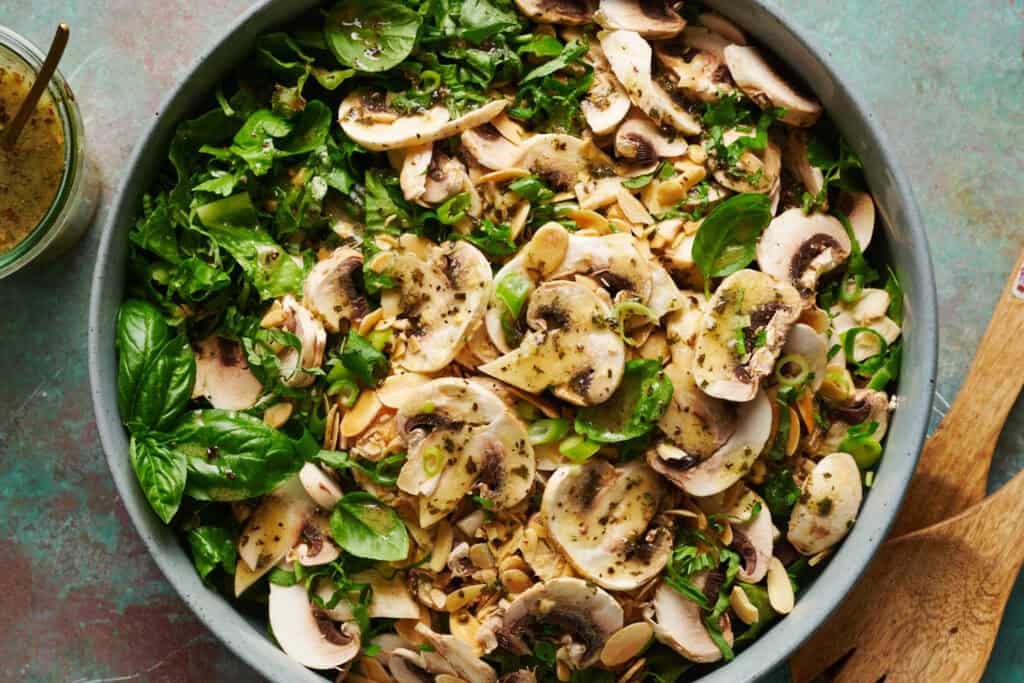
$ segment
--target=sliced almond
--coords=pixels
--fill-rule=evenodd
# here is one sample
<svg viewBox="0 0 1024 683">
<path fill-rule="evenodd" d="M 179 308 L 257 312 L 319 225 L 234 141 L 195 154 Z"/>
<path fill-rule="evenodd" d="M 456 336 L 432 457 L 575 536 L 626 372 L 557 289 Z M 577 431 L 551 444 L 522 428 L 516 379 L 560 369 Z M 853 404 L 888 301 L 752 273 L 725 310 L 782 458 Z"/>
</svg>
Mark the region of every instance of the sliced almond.
<svg viewBox="0 0 1024 683">
<path fill-rule="evenodd" d="M 625 218 L 634 224 L 643 225 L 650 225 L 654 223 L 654 219 L 640 201 L 626 189 L 620 187 L 617 194 L 618 205 Z"/>
<path fill-rule="evenodd" d="M 531 174 L 528 170 L 520 168 L 510 168 L 491 172 L 483 175 L 477 181 L 476 185 L 481 185 L 489 183 L 500 183 L 509 181 L 528 176 Z"/>
<path fill-rule="evenodd" d="M 808 566 L 815 567 L 830 556 L 832 552 L 832 548 L 829 548 L 818 553 L 812 556 L 808 560 Z"/>
<path fill-rule="evenodd" d="M 430 380 L 429 376 L 417 373 L 403 373 L 405 374 L 390 375 L 377 390 L 377 397 L 383 405 L 392 408 L 398 408 L 404 396 L 409 390 Z"/>
<path fill-rule="evenodd" d="M 270 308 L 261 319 L 260 326 L 266 329 L 280 328 L 286 321 L 288 316 L 284 311 L 279 301 L 275 301 Z"/>
<path fill-rule="evenodd" d="M 744 590 L 739 586 L 734 586 L 730 594 L 730 604 L 733 610 L 744 624 L 751 625 L 755 624 L 760 618 L 759 612 L 756 606 L 752 603 Z"/>
<path fill-rule="evenodd" d="M 733 532 L 729 520 L 722 520 L 722 531 L 719 535 L 721 541 L 724 546 L 731 546 L 733 539 Z"/>
<path fill-rule="evenodd" d="M 494 557 L 486 543 L 479 543 L 470 547 L 469 552 L 470 559 L 477 568 L 482 569 L 488 569 L 494 567 Z"/>
<path fill-rule="evenodd" d="M 273 405 L 264 411 L 263 420 L 265 424 L 275 429 L 277 429 L 285 425 L 293 412 L 293 405 L 287 401 Z"/>
<path fill-rule="evenodd" d="M 353 437 L 359 435 L 369 427 L 383 406 L 374 390 L 365 390 L 360 395 L 355 405 L 343 417 L 341 423 L 341 434 L 345 437 Z"/>
<path fill-rule="evenodd" d="M 773 557 L 770 562 L 767 574 L 767 590 L 769 601 L 773 609 L 780 614 L 787 614 L 791 612 L 794 606 L 795 598 L 791 582 L 784 566 L 777 557 Z"/>
<path fill-rule="evenodd" d="M 392 679 L 390 675 L 379 660 L 371 657 L 363 656 L 358 661 L 358 665 L 361 672 L 369 679 L 378 683 L 391 683 Z"/>
<path fill-rule="evenodd" d="M 638 674 L 642 673 L 646 664 L 646 659 L 644 658 L 639 659 L 632 665 L 617 679 L 617 683 L 630 683 L 633 681 L 637 680 Z"/>
<path fill-rule="evenodd" d="M 458 611 L 464 607 L 477 601 L 486 588 L 482 583 L 463 587 L 447 595 L 443 603 L 445 611 L 450 613 Z"/>
<path fill-rule="evenodd" d="M 572 671 L 566 662 L 560 659 L 556 663 L 556 673 L 558 680 L 564 683 L 568 683 L 572 677 Z"/>
<path fill-rule="evenodd" d="M 801 432 L 799 416 L 792 406 L 788 407 L 789 417 L 789 430 L 786 448 L 786 455 L 791 456 L 795 453 L 799 443 Z"/>
<path fill-rule="evenodd" d="M 516 595 L 525 591 L 534 584 L 526 572 L 519 569 L 510 569 L 501 573 L 500 578 L 502 585 L 509 594 Z"/>
<path fill-rule="evenodd" d="M 449 615 L 449 629 L 452 635 L 472 647 L 478 656 L 484 654 L 483 649 L 478 640 L 477 635 L 480 629 L 480 623 L 467 609 L 461 609 Z M 449 674 L 448 678 L 454 681 L 462 680 Z M 440 676 L 435 679 L 435 683 L 440 683 Z"/>
<path fill-rule="evenodd" d="M 601 652 L 600 657 L 602 664 L 610 668 L 617 667 L 640 655 L 647 646 L 653 635 L 653 627 L 645 621 L 640 621 L 628 625 L 613 633 L 608 639 Z"/>
<path fill-rule="evenodd" d="M 435 573 L 439 573 L 445 569 L 447 559 L 451 552 L 453 544 L 453 530 L 450 524 L 447 520 L 441 520 L 436 527 L 436 534 L 430 562 L 427 566 Z"/>
<path fill-rule="evenodd" d="M 363 318 L 360 322 L 358 330 L 359 334 L 364 337 L 368 336 L 370 332 L 374 330 L 377 325 L 383 318 L 383 309 L 378 308 L 363 317 Z"/>
</svg>

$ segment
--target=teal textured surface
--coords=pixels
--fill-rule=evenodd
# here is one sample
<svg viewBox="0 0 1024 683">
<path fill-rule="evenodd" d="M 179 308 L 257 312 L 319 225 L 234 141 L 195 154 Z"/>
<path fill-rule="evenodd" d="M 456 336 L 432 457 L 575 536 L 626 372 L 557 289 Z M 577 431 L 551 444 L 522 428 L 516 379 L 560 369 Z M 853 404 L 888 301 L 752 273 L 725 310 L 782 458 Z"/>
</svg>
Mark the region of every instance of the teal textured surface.
<svg viewBox="0 0 1024 683">
<path fill-rule="evenodd" d="M 257 676 L 220 645 L 182 604 L 147 555 L 119 502 L 97 441 L 88 389 L 85 344 L 88 286 L 98 234 L 92 233 L 74 253 L 53 264 L 34 267 L 0 283 L 0 367 L 8 371 L 0 391 L 0 531 L 9 542 L 0 560 L 0 584 L 6 591 L 0 624 L 8 635 L 0 646 L 0 678 L 7 680 L 252 680 Z M 1024 8 L 1022 1 L 966 2 L 836 3 L 825 0 L 778 0 L 781 5 L 833 59 L 847 82 L 860 92 L 897 147 L 895 151 L 913 183 L 931 241 L 939 289 L 942 335 L 936 419 L 957 391 L 1001 285 L 1024 238 L 1024 157 L 1016 137 L 1024 128 Z M 62 68 L 79 97 L 93 151 L 108 189 L 115 185 L 143 126 L 154 116 L 167 90 L 248 4 L 247 0 L 168 1 L 88 0 L 0 0 L 0 21 L 40 44 L 48 40 L 58 20 L 70 23 L 73 37 Z M 1003 682 L 1024 681 L 1024 585 L 1013 595 L 986 680 Z M 1024 465 L 1024 412 L 1018 404 L 998 450 L 990 485 L 997 487 Z"/>
</svg>

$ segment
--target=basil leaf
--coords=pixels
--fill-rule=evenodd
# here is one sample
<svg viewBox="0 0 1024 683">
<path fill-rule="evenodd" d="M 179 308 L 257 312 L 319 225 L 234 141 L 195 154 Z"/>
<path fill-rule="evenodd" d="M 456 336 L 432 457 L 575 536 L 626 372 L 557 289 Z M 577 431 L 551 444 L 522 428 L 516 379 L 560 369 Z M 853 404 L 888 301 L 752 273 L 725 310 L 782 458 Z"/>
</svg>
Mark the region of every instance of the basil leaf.
<svg viewBox="0 0 1024 683">
<path fill-rule="evenodd" d="M 132 436 L 129 449 L 130 460 L 140 486 L 152 509 L 165 524 L 169 523 L 179 508 L 186 482 L 186 465 L 184 457 L 178 452 L 150 439 Z"/>
<path fill-rule="evenodd" d="M 331 515 L 330 526 L 333 538 L 345 551 L 358 557 L 383 561 L 402 561 L 408 556 L 409 542 L 406 528 L 397 513 L 370 494 L 363 492 L 354 492 L 346 495 L 337 503 Z"/>
<path fill-rule="evenodd" d="M 133 407 L 129 415 L 124 416 L 126 423 L 136 423 L 158 431 L 169 430 L 184 410 L 191 397 L 196 375 L 196 367 L 194 355 L 186 337 L 182 335 L 167 341 L 148 363 L 138 386 Z"/>
<path fill-rule="evenodd" d="M 214 409 L 193 411 L 170 433 L 176 447 L 187 459 L 188 471 L 186 494 L 198 500 L 235 501 L 255 497 L 269 492 L 298 471 L 305 462 L 294 442 L 283 433 L 264 424 L 262 420 L 244 413 Z"/>
<path fill-rule="evenodd" d="M 658 360 L 642 359 L 627 362 L 621 384 L 606 403 L 578 410 L 574 429 L 589 439 L 601 443 L 618 443 L 639 437 L 647 433 L 663 415 L 673 394 L 673 386 L 662 370 L 661 364 Z"/>
<path fill-rule="evenodd" d="M 264 300 L 296 292 L 301 289 L 304 277 L 304 269 L 264 231 L 257 227 L 248 227 L 218 223 L 206 227 L 206 233 L 214 243 L 226 250 L 242 268 L 248 278 Z"/>
<path fill-rule="evenodd" d="M 325 144 L 329 132 L 332 116 L 330 108 L 320 100 L 313 100 L 308 103 L 303 111 L 292 120 L 292 129 L 289 135 L 280 144 L 280 155 L 291 155 L 306 154 L 312 152 Z"/>
<path fill-rule="evenodd" d="M 116 346 L 119 354 L 118 383 L 119 408 L 124 422 L 134 414 L 134 405 L 138 387 L 144 376 L 145 367 L 170 337 L 169 328 L 160 310 L 155 306 L 145 301 L 130 299 L 122 304 L 118 314 L 116 337 Z"/>
<path fill-rule="evenodd" d="M 344 346 L 340 354 L 342 365 L 353 374 L 360 379 L 365 386 L 374 387 L 382 377 L 387 367 L 387 357 L 373 346 L 368 339 L 364 338 L 354 330 L 350 329 Z"/>
<path fill-rule="evenodd" d="M 488 0 L 464 0 L 460 13 L 460 22 L 463 28 L 460 35 L 465 39 L 477 44 L 499 33 L 519 26 L 519 19 L 517 13 L 504 8 L 500 8 Z"/>
<path fill-rule="evenodd" d="M 292 130 L 292 124 L 285 118 L 269 109 L 260 109 L 251 114 L 238 132 L 234 136 L 230 151 L 244 160 L 254 175 L 264 175 L 270 170 L 275 154 L 274 139 L 287 137 Z"/>
<path fill-rule="evenodd" d="M 221 527 L 206 526 L 189 530 L 188 539 L 192 554 L 194 566 L 204 580 L 219 564 L 227 574 L 234 574 L 237 557 L 234 539 L 229 531 Z"/>
<path fill-rule="evenodd" d="M 696 235 L 693 245 L 693 257 L 705 278 L 724 277 L 743 269 L 755 259 L 757 239 L 771 220 L 771 200 L 767 195 L 756 193 L 745 193 L 731 197 L 714 208 L 703 221 Z"/>
<path fill-rule="evenodd" d="M 377 72 L 386 71 L 398 65 L 412 52 L 422 20 L 419 14 L 401 3 L 390 0 L 344 0 L 327 12 L 324 33 L 327 46 L 341 64 L 366 72 Z"/>
</svg>

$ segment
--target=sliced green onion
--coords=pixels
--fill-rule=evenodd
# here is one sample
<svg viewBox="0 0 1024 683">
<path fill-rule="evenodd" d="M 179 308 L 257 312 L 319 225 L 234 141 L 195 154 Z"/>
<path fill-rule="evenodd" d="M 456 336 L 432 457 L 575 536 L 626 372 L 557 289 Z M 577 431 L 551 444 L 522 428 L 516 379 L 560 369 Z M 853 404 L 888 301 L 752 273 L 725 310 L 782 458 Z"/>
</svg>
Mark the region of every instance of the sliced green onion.
<svg viewBox="0 0 1024 683">
<path fill-rule="evenodd" d="M 871 378 L 867 386 L 868 389 L 875 391 L 880 391 L 885 389 L 885 388 L 893 378 L 891 373 L 887 366 L 879 369 Z"/>
<path fill-rule="evenodd" d="M 585 439 L 582 435 L 575 434 L 562 441 L 559 447 L 560 454 L 577 464 L 585 462 L 596 453 L 600 449 L 601 444 Z"/>
<path fill-rule="evenodd" d="M 433 401 L 428 400 L 422 405 L 421 410 L 421 414 L 432 414 L 435 409 L 435 405 Z"/>
<path fill-rule="evenodd" d="M 868 437 L 847 437 L 839 444 L 838 451 L 849 453 L 856 460 L 858 467 L 862 470 L 866 470 L 874 466 L 880 458 L 882 453 L 882 448 L 880 443 L 875 439 Z"/>
<path fill-rule="evenodd" d="M 829 399 L 839 402 L 843 402 L 849 399 L 853 391 L 853 387 L 851 383 L 847 378 L 847 373 L 845 369 L 835 367 L 831 367 L 826 372 L 826 376 L 821 388 L 822 395 Z"/>
<path fill-rule="evenodd" d="M 851 273 L 846 275 L 840 285 L 839 293 L 839 297 L 844 303 L 853 304 L 859 301 L 863 292 L 864 278 L 864 274 L 855 274 Z"/>
<path fill-rule="evenodd" d="M 444 460 L 444 453 L 440 447 L 435 446 L 425 449 L 422 458 L 422 465 L 424 472 L 428 477 L 432 477 L 440 473 Z"/>
<path fill-rule="evenodd" d="M 428 94 L 434 92 L 441 84 L 441 76 L 436 72 L 432 70 L 424 70 L 419 77 L 419 92 L 423 94 Z"/>
<path fill-rule="evenodd" d="M 617 321 L 617 326 L 618 332 L 623 341 L 631 346 L 639 346 L 638 342 L 627 335 L 625 331 L 625 324 L 630 317 L 641 317 L 646 319 L 646 321 L 653 324 L 658 322 L 658 318 L 654 311 L 648 307 L 636 301 L 625 301 L 616 305 L 613 310 L 613 314 Z"/>
<path fill-rule="evenodd" d="M 355 380 L 352 374 L 342 363 L 338 363 L 332 367 L 326 378 L 328 385 L 330 385 L 341 380 Z"/>
<path fill-rule="evenodd" d="M 521 314 L 526 301 L 534 287 L 533 283 L 521 273 L 515 272 L 510 272 L 500 279 L 495 285 L 495 296 L 505 305 L 506 310 L 501 317 L 501 324 L 507 341 L 512 345 L 519 345 L 515 325 Z"/>
<path fill-rule="evenodd" d="M 799 385 L 805 382 L 809 376 L 810 372 L 810 367 L 808 362 L 802 355 L 796 354 L 790 354 L 780 359 L 776 367 L 775 376 L 776 380 L 784 386 L 790 387 Z M 788 374 L 786 368 L 791 365 L 797 366 L 798 372 L 794 375 Z"/>
<path fill-rule="evenodd" d="M 855 327 L 844 332 L 842 336 L 844 352 L 848 360 L 852 360 L 854 355 L 855 341 L 858 336 L 862 334 L 866 334 L 873 335 L 878 341 L 880 345 L 880 351 L 877 355 L 884 354 L 888 348 L 888 344 L 884 337 L 874 329 L 866 327 Z"/>
<path fill-rule="evenodd" d="M 337 396 L 337 401 L 347 408 L 354 406 L 358 398 L 360 391 L 357 383 L 350 379 L 341 379 L 328 386 L 327 393 L 328 396 Z"/>
<path fill-rule="evenodd" d="M 393 332 L 390 328 L 385 330 L 376 330 L 370 333 L 368 338 L 371 345 L 378 351 L 382 351 L 393 339 Z"/>
<path fill-rule="evenodd" d="M 561 440 L 568 434 L 570 426 L 568 420 L 560 418 L 544 419 L 536 421 L 529 425 L 528 432 L 528 437 L 531 445 L 540 445 L 553 443 Z"/>
</svg>

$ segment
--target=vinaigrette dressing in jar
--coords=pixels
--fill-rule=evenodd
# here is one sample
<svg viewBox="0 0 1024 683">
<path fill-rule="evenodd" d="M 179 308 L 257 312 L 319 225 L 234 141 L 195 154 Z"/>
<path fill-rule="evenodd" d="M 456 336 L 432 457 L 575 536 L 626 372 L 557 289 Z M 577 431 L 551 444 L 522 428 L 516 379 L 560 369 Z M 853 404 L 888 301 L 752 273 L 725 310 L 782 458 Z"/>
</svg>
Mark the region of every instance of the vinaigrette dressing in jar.
<svg viewBox="0 0 1024 683">
<path fill-rule="evenodd" d="M 81 117 L 74 95 L 61 74 L 57 70 L 21 133 L 14 148 L 6 151 L 0 144 L 0 278 L 7 276 L 31 262 L 53 258 L 73 246 L 89 226 L 95 211 L 99 190 L 98 176 L 87 156 Z M 31 88 L 44 57 L 36 47 L 14 32 L 0 26 L 0 136 L 11 122 Z"/>
</svg>

